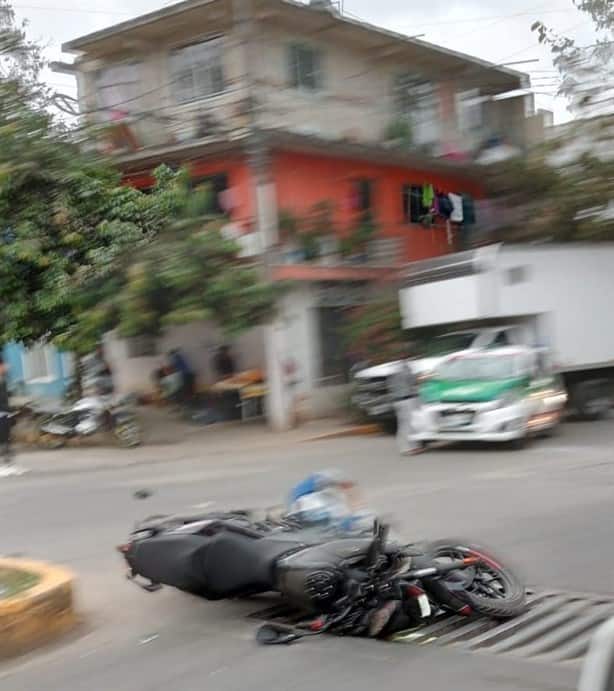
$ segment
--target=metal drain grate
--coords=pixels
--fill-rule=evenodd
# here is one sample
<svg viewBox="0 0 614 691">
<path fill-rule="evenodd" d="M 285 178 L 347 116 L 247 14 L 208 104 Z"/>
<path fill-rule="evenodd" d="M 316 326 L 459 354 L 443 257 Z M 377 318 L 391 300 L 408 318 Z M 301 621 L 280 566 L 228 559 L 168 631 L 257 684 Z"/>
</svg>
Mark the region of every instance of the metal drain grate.
<svg viewBox="0 0 614 691">
<path fill-rule="evenodd" d="M 470 619 L 444 614 L 431 624 L 416 630 L 400 633 L 393 637 L 393 641 L 423 645 L 452 646 L 474 652 L 504 654 L 550 662 L 580 662 L 587 650 L 592 636 L 597 628 L 614 614 L 614 599 L 603 596 L 549 591 L 529 595 L 529 610 L 518 618 L 504 622 L 481 619 Z"/>
<path fill-rule="evenodd" d="M 419 645 L 451 646 L 473 652 L 508 655 L 539 660 L 546 662 L 580 662 L 587 650 L 592 636 L 597 628 L 608 619 L 614 616 L 614 597 L 554 591 L 545 591 L 529 594 L 529 610 L 518 618 L 503 622 L 482 618 L 468 618 L 442 613 L 430 625 L 397 634 L 390 639 L 395 642 Z M 298 622 L 301 618 L 300 612 L 282 603 L 253 613 L 249 617 L 262 620 L 277 621 L 290 624 Z"/>
</svg>

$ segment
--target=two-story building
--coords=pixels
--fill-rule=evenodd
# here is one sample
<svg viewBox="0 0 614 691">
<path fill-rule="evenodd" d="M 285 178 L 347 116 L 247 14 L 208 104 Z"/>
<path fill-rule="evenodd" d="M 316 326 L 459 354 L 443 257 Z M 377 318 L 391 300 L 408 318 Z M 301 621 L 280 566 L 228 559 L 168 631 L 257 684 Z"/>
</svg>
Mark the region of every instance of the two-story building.
<svg viewBox="0 0 614 691">
<path fill-rule="evenodd" d="M 287 370 L 293 371 L 293 391 L 307 399 L 312 412 L 329 409 L 330 385 L 343 381 L 347 371 L 338 330 L 345 306 L 368 299 L 374 287 L 393 281 L 404 262 L 449 252 L 481 226 L 480 211 L 484 198 L 483 172 L 473 161 L 485 148 L 502 143 L 523 150 L 541 137 L 541 115 L 534 113 L 528 78 L 522 73 L 342 16 L 325 0 L 188 0 L 66 43 L 63 50 L 76 56 L 73 64 L 55 66 L 77 76 L 82 117 L 107 126 L 101 145 L 114 154 L 127 182 L 144 189 L 152 184 L 152 172 L 160 163 L 189 166 L 195 185 L 205 180 L 214 187 L 217 210 L 228 217 L 227 232 L 242 243 L 245 254 L 265 257 L 273 279 L 294 281 L 295 292 L 285 297 L 277 324 L 264 330 L 263 350 L 276 424 L 284 427 L 288 405 Z M 458 205 L 451 219 L 439 209 L 439 201 L 453 196 Z"/>
</svg>

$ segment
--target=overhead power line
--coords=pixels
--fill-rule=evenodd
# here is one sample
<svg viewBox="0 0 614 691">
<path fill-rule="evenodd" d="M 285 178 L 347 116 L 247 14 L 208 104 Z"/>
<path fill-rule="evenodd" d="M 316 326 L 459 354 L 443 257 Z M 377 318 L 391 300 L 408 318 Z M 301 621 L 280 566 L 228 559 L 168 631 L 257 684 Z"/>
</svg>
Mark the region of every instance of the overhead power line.
<svg viewBox="0 0 614 691">
<path fill-rule="evenodd" d="M 570 9 L 546 10 L 533 9 L 529 11 L 518 12 L 509 14 L 501 15 L 480 16 L 466 19 L 451 20 L 414 24 L 410 25 L 414 28 L 422 28 L 430 26 L 445 26 L 449 25 L 454 26 L 460 24 L 474 24 L 486 21 L 511 19 L 516 17 L 533 16 L 539 13 L 540 15 L 563 14 L 577 12 L 577 9 L 571 8 Z"/>
<path fill-rule="evenodd" d="M 78 13 L 89 14 L 112 15 L 124 16 L 133 15 L 134 13 L 123 11 L 98 9 L 90 8 L 70 7 L 47 6 L 12 3 L 10 4 L 14 9 L 21 10 L 47 11 L 54 12 Z"/>
</svg>

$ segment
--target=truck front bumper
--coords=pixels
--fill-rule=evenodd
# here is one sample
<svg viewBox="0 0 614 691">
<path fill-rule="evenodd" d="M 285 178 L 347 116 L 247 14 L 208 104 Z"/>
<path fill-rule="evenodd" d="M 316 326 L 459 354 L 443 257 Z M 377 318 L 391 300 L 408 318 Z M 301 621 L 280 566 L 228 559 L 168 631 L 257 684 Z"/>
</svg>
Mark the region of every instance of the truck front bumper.
<svg viewBox="0 0 614 691">
<path fill-rule="evenodd" d="M 538 433 L 555 426 L 559 422 L 560 415 L 557 411 L 534 415 L 533 406 L 524 401 L 503 407 L 498 407 L 492 403 L 460 406 L 456 407 L 442 404 L 424 404 L 412 414 L 412 438 L 417 441 L 468 441 L 505 442 L 523 438 L 529 434 Z"/>
<path fill-rule="evenodd" d="M 363 394 L 357 394 L 352 397 L 352 401 L 355 406 L 359 408 L 368 416 L 375 419 L 386 419 L 395 417 L 395 413 L 394 402 L 391 396 L 387 394 L 376 396 L 367 396 Z"/>
</svg>

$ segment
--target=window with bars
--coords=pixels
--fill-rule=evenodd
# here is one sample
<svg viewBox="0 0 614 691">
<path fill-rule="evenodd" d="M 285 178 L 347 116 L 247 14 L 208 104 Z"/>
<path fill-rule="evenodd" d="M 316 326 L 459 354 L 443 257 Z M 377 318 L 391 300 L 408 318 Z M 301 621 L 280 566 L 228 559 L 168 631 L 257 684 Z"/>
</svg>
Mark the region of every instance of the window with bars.
<svg viewBox="0 0 614 691">
<path fill-rule="evenodd" d="M 456 93 L 456 106 L 458 125 L 459 130 L 464 133 L 468 133 L 479 129 L 483 126 L 484 120 L 484 97 L 481 97 L 479 89 L 472 89 L 467 91 Z"/>
<path fill-rule="evenodd" d="M 373 209 L 373 181 L 366 178 L 361 178 L 353 181 L 353 204 L 354 210 L 364 215 L 369 214 Z"/>
<path fill-rule="evenodd" d="M 118 120 L 118 116 L 124 116 L 137 111 L 140 107 L 140 95 L 143 91 L 141 75 L 141 62 L 131 62 L 108 66 L 97 71 L 95 75 L 95 82 L 97 105 L 100 110 L 99 117 L 102 121 Z"/>
<path fill-rule="evenodd" d="M 206 189 L 208 194 L 207 209 L 202 211 L 207 213 L 224 214 L 228 211 L 227 207 L 224 203 L 224 194 L 228 191 L 229 185 L 228 173 L 223 172 L 205 176 L 200 176 L 190 181 L 190 189 L 194 192 L 202 191 Z"/>
<path fill-rule="evenodd" d="M 413 139 L 416 144 L 420 145 L 433 143 L 438 140 L 440 132 L 440 123 L 439 102 L 435 85 L 430 81 L 418 75 L 410 73 L 405 73 L 396 76 L 394 83 L 394 104 L 397 116 L 409 122 L 411 126 Z"/>
<path fill-rule="evenodd" d="M 292 88 L 313 91 L 321 90 L 323 84 L 322 71 L 322 59 L 321 52 L 315 48 L 311 46 L 303 44 L 291 44 L 288 48 L 288 61 L 289 83 Z"/>
<path fill-rule="evenodd" d="M 170 60 L 170 74 L 173 94 L 177 102 L 186 103 L 222 93 L 225 89 L 223 65 L 223 40 L 220 36 L 203 42 L 183 47 L 173 51 Z"/>
<path fill-rule="evenodd" d="M 423 206 L 423 186 L 419 185 L 404 184 L 402 187 L 402 195 L 403 217 L 405 223 L 411 223 L 415 224 L 420 222 L 425 212 Z"/>
<path fill-rule="evenodd" d="M 52 347 L 48 346 L 35 346 L 24 351 L 22 357 L 24 379 L 29 382 L 39 380 L 52 380 L 57 374 L 54 365 L 54 351 Z"/>
</svg>

